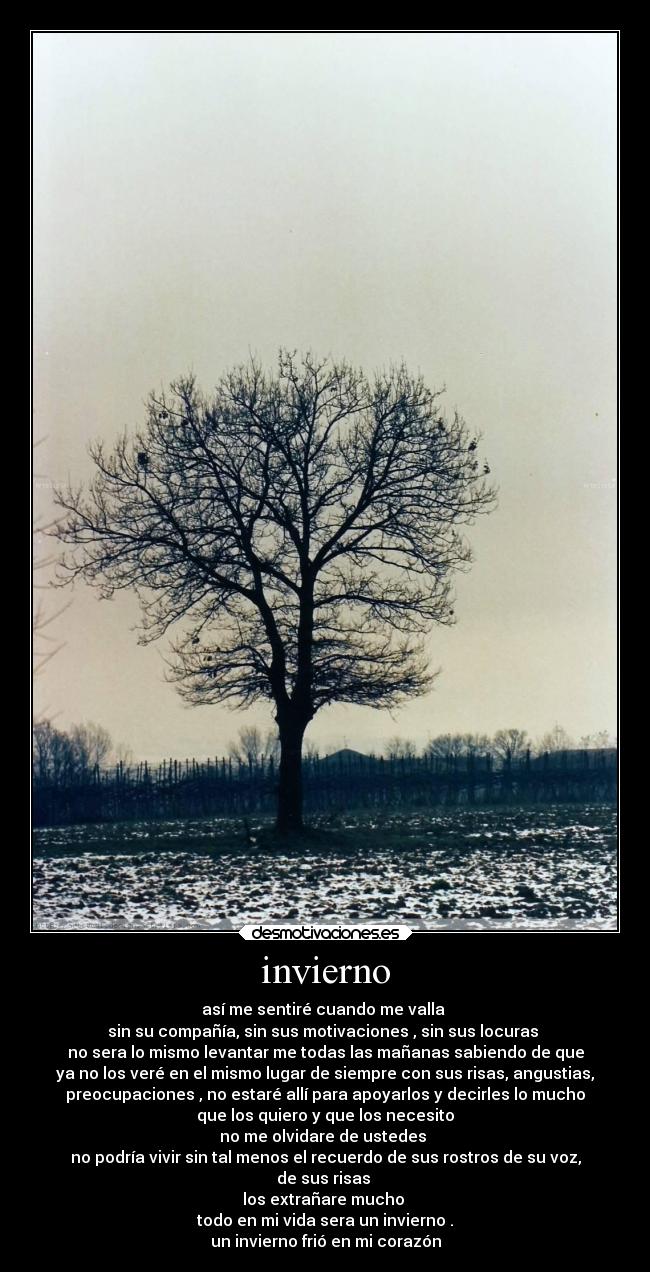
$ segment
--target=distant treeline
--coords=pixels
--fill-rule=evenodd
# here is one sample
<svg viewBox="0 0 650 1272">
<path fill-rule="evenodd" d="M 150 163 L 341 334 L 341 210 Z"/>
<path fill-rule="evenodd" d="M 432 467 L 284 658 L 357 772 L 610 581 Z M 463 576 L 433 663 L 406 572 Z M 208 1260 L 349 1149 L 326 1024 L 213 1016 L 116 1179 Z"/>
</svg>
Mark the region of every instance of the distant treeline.
<svg viewBox="0 0 650 1272">
<path fill-rule="evenodd" d="M 302 763 L 306 812 L 340 812 L 352 808 L 391 806 L 413 807 L 499 803 L 611 801 L 616 798 L 616 752 L 615 748 L 555 750 L 536 754 L 528 747 L 519 755 L 468 750 L 438 754 L 430 746 L 423 755 L 401 753 L 377 758 L 346 749 L 324 758 L 309 752 Z M 268 754 L 231 755 L 203 761 L 170 759 L 154 766 L 121 762 L 113 765 L 51 770 L 34 768 L 34 819 L 37 826 L 68 824 L 93 821 L 154 820 L 211 816 L 273 815 L 277 797 L 277 758 Z"/>
</svg>

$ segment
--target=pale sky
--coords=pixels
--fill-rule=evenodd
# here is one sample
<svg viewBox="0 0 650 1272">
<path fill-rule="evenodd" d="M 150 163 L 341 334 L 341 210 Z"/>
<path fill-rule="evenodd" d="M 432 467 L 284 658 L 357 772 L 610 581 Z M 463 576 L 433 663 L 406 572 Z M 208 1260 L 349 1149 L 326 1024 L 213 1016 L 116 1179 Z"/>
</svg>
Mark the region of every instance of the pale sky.
<svg viewBox="0 0 650 1272">
<path fill-rule="evenodd" d="M 559 721 L 575 737 L 616 726 L 616 38 L 613 33 L 56 34 L 34 36 L 34 421 L 37 509 L 50 516 L 50 482 L 85 481 L 93 472 L 86 445 L 143 423 L 145 396 L 192 368 L 205 390 L 251 351 L 271 365 L 281 345 L 346 359 L 370 372 L 402 358 L 433 387 L 446 386 L 447 409 L 458 408 L 482 443 L 500 493 L 498 509 L 469 530 L 476 563 L 457 583 L 456 627 L 434 631 L 428 642 L 433 666 L 442 668 L 433 692 L 395 712 L 332 706 L 317 716 L 306 736 L 324 751 L 343 745 L 374 751 L 395 734 L 423 743 L 433 734 L 523 727 L 535 738 Z M 63 646 L 36 680 L 36 707 L 62 728 L 87 719 L 101 723 L 141 759 L 222 754 L 243 723 L 270 723 L 270 712 L 187 707 L 164 680 L 164 646 L 138 647 L 136 599 L 123 595 L 108 603 L 79 583 L 66 610 L 47 631 Z M 41 595 L 54 610 L 66 597 Z"/>
</svg>

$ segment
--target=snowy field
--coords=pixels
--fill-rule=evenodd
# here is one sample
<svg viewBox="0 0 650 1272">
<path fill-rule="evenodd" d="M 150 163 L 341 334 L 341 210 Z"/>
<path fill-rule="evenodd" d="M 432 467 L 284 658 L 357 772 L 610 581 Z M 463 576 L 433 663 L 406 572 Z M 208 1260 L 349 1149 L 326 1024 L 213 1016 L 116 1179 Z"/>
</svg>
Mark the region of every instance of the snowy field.
<svg viewBox="0 0 650 1272">
<path fill-rule="evenodd" d="M 617 884 L 616 811 L 611 805 L 535 806 L 523 808 L 484 808 L 401 812 L 389 809 L 313 819 L 315 833 L 290 849 L 278 848 L 266 828 L 250 825 L 252 844 L 240 819 L 108 824 L 37 830 L 34 835 L 34 926 L 39 929 L 227 929 L 261 921 L 397 922 L 425 930 L 613 930 L 616 926 Z"/>
</svg>

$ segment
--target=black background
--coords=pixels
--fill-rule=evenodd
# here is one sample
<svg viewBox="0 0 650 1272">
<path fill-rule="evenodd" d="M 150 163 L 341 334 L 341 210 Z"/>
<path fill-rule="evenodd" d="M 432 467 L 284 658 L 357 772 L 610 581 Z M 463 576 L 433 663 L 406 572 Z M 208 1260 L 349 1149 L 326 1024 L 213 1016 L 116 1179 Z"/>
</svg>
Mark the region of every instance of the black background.
<svg viewBox="0 0 650 1272">
<path fill-rule="evenodd" d="M 243 1190 L 271 1195 L 279 1168 L 149 1167 L 71 1166 L 70 1153 L 120 1149 L 217 1148 L 215 1128 L 198 1126 L 192 1104 L 65 1104 L 64 1084 L 57 1086 L 54 1069 L 68 1067 L 68 1047 L 113 1045 L 106 1032 L 108 1025 L 205 1024 L 202 1005 L 225 1002 L 299 1001 L 440 1002 L 447 1011 L 436 1023 L 529 1025 L 540 1027 L 543 1046 L 584 1046 L 586 1059 L 567 1063 L 597 1073 L 584 1104 L 457 1104 L 454 1124 L 431 1124 L 426 1149 L 455 1151 L 578 1152 L 582 1167 L 348 1167 L 373 1174 L 373 1190 L 406 1194 L 405 1211 L 447 1216 L 442 1251 L 362 1251 L 362 1257 L 442 1257 L 452 1266 L 464 1267 L 466 1257 L 494 1259 L 511 1267 L 529 1258 L 565 1261 L 598 1257 L 620 1250 L 620 1215 L 615 1199 L 623 1169 L 622 1104 L 630 1090 L 618 1013 L 620 938 L 617 934 L 420 934 L 403 943 L 245 942 L 235 934 L 32 934 L 30 943 L 39 972 L 31 1002 L 32 1065 L 25 1114 L 33 1169 L 35 1217 L 28 1227 L 29 1254 L 80 1266 L 92 1258 L 155 1261 L 166 1267 L 178 1259 L 205 1267 L 224 1257 L 344 1258 L 355 1251 L 219 1251 L 210 1248 L 210 1233 L 196 1227 L 196 1214 L 239 1213 Z M 385 963 L 392 969 L 387 986 L 264 986 L 260 970 L 266 953 L 270 962 L 307 963 Z"/>
</svg>

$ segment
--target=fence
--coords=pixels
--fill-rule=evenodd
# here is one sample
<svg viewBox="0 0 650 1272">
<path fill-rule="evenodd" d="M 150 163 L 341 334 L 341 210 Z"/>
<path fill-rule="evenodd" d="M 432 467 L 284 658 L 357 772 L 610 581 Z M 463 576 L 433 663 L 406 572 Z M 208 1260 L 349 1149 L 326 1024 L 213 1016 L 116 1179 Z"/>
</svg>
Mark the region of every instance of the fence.
<svg viewBox="0 0 650 1272">
<path fill-rule="evenodd" d="M 550 753 L 513 762 L 497 761 L 491 756 L 433 757 L 387 759 L 355 754 L 303 760 L 304 809 L 311 813 L 386 806 L 422 807 L 470 804 L 604 802 L 616 800 L 618 756 L 610 750 Z M 273 815 L 277 796 L 277 766 L 272 759 L 246 762 L 215 758 L 204 762 L 168 760 L 157 766 L 141 765 L 89 771 L 83 780 L 57 781 L 35 778 L 33 805 L 35 826 L 131 820 L 160 820 L 214 816 Z"/>
</svg>

